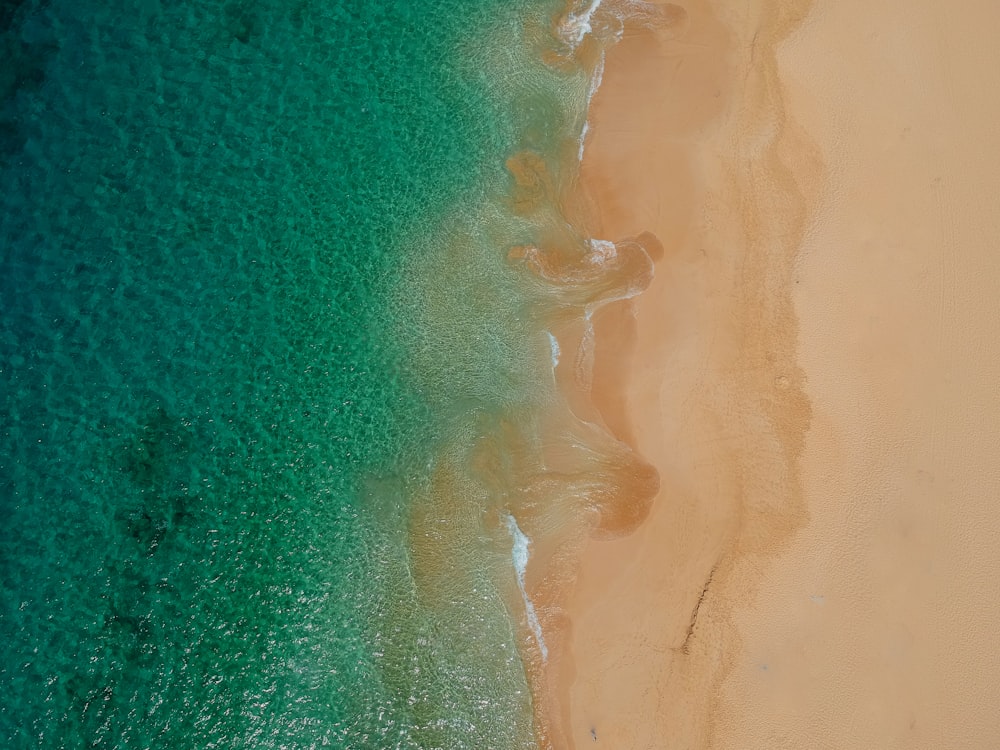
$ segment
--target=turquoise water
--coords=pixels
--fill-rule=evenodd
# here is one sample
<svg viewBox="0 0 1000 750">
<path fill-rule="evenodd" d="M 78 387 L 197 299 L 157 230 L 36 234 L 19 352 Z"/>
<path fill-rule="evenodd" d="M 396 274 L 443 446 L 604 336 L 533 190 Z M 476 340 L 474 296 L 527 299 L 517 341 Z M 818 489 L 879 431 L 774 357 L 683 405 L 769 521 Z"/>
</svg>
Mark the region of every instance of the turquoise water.
<svg viewBox="0 0 1000 750">
<path fill-rule="evenodd" d="M 556 76 L 536 71 L 518 83 L 533 64 L 511 43 L 530 23 L 547 24 L 553 4 L 528 0 L 282 0 L 278 2 L 25 0 L 0 6 L 0 187 L 0 302 L 0 504 L 0 737 L 5 748 L 83 748 L 482 748 L 533 747 L 530 707 L 516 632 L 496 578 L 514 574 L 470 548 L 447 596 L 422 591 L 408 542 L 413 505 L 426 496 L 441 454 L 482 414 L 530 406 L 537 350 L 520 290 L 504 268 L 505 245 L 528 231 L 502 209 L 505 156 L 525 141 L 552 149 L 573 118 L 563 112 Z"/>
</svg>

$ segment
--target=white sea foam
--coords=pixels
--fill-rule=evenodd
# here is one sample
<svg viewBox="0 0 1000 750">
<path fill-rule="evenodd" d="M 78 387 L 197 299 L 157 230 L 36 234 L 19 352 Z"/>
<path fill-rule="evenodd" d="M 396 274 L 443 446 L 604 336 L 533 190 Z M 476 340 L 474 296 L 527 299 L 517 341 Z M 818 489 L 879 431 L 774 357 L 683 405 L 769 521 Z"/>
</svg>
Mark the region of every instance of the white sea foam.
<svg viewBox="0 0 1000 750">
<path fill-rule="evenodd" d="M 605 66 L 606 56 L 604 52 L 602 52 L 592 74 L 588 89 L 587 103 L 589 108 L 590 103 L 602 83 Z"/>
<path fill-rule="evenodd" d="M 590 4 L 581 12 L 570 12 L 559 26 L 559 35 L 573 48 L 579 45 L 588 33 L 592 32 L 591 20 L 602 0 L 591 0 Z"/>
<path fill-rule="evenodd" d="M 544 661 L 546 661 L 548 653 L 544 640 L 540 624 L 534 606 L 526 592 L 525 581 L 525 575 L 530 555 L 530 539 L 523 533 L 513 516 L 508 513 L 505 517 L 506 524 L 513 540 L 512 551 L 512 559 L 516 574 L 519 588 L 524 602 L 528 621 Z"/>
<path fill-rule="evenodd" d="M 595 239 L 591 238 L 588 242 L 591 251 L 587 257 L 588 262 L 593 265 L 600 266 L 613 263 L 619 258 L 618 246 L 613 241 Z M 591 307 L 598 306 L 616 301 L 630 299 L 642 292 L 649 284 L 641 282 L 641 277 L 636 277 L 631 279 L 621 294 L 604 298 L 599 302 L 589 307 L 585 317 L 590 320 Z M 643 247 L 636 248 L 642 253 L 648 264 L 650 280 L 654 272 L 653 262 Z"/>
<path fill-rule="evenodd" d="M 578 151 L 578 162 L 582 163 L 586 139 L 589 128 L 589 121 L 585 121 L 583 125 L 580 137 L 578 142 L 579 146 Z"/>
<path fill-rule="evenodd" d="M 603 51 L 593 71 L 588 87 L 586 103 L 586 111 L 589 115 L 592 99 L 602 83 L 605 64 L 605 55 Z M 584 152 L 586 139 L 589 129 L 589 118 L 584 122 L 579 140 L 578 161 L 582 163 Z"/>
<path fill-rule="evenodd" d="M 591 390 L 593 378 L 593 369 L 595 349 L 595 331 L 592 316 L 595 305 L 588 305 L 585 309 L 584 315 L 585 327 L 580 343 L 575 364 L 575 372 L 578 384 L 587 392 Z"/>
<path fill-rule="evenodd" d="M 557 339 L 553 333 L 549 331 L 545 331 L 549 339 L 552 365 L 553 371 L 557 368 L 560 360 L 561 350 Z"/>
<path fill-rule="evenodd" d="M 588 242 L 591 251 L 587 258 L 590 263 L 598 265 L 603 265 L 609 261 L 614 260 L 617 256 L 617 247 L 615 243 L 609 240 L 589 239 Z"/>
</svg>

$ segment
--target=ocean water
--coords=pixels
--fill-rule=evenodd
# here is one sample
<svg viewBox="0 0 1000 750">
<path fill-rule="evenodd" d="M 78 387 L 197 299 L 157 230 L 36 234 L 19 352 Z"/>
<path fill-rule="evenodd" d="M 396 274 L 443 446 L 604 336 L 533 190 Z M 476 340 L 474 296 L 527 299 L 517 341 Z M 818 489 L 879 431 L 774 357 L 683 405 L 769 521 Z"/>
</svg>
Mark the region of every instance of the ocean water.
<svg viewBox="0 0 1000 750">
<path fill-rule="evenodd" d="M 553 155 L 580 128 L 586 76 L 542 66 L 530 30 L 549 27 L 559 4 L 540 0 L 264 0 L 260 2 L 25 0 L 0 5 L 0 595 L 0 741 L 4 748 L 534 748 L 530 698 L 520 648 L 525 636 L 509 536 L 483 530 L 490 493 L 471 478 L 467 448 L 499 414 L 528 413 L 546 397 L 550 345 L 531 313 L 532 301 L 505 258 L 510 246 L 530 240 L 539 226 L 510 211 L 507 156 L 525 146 Z"/>
</svg>

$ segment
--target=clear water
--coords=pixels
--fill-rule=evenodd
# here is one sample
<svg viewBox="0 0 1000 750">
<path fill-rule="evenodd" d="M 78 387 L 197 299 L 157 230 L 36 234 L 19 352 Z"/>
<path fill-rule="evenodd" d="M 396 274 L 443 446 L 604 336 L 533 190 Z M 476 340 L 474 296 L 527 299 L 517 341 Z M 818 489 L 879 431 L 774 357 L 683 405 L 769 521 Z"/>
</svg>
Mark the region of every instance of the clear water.
<svg viewBox="0 0 1000 750">
<path fill-rule="evenodd" d="M 549 23 L 553 4 L 534 0 L 264 0 L 260 2 L 26 0 L 0 5 L 0 403 L 0 744 L 8 748 L 533 748 L 525 675 L 503 585 L 517 586 L 509 555 L 480 538 L 483 495 L 458 468 L 468 457 L 457 449 L 482 415 L 531 407 L 550 356 L 503 257 L 532 227 L 504 212 L 505 156 L 525 142 L 550 151 L 578 123 L 566 82 L 531 59 L 522 31 Z M 470 544 L 439 570 L 412 546 L 413 530 L 442 517 L 464 527 Z M 453 478 L 448 502 L 441 500 L 442 471 Z"/>
</svg>

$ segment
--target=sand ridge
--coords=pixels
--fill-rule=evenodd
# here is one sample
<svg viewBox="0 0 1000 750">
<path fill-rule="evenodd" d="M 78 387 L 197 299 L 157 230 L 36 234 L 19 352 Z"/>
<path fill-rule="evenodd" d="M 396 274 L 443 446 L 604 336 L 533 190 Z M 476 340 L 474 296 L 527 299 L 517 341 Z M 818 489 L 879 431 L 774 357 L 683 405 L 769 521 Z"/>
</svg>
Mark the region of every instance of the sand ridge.
<svg viewBox="0 0 1000 750">
<path fill-rule="evenodd" d="M 799 359 L 815 411 L 803 455 L 802 478 L 812 520 L 762 578 L 756 603 L 735 617 L 744 645 L 722 692 L 723 718 L 716 747 L 987 748 L 1000 746 L 1000 725 L 993 704 L 1000 685 L 1000 663 L 994 643 L 1000 623 L 1000 527 L 994 510 L 1000 490 L 994 452 L 1000 443 L 1000 365 L 994 344 L 1000 333 L 1000 309 L 996 301 L 1000 216 L 992 197 L 1000 190 L 1000 143 L 993 127 L 1000 114 L 997 91 L 1000 56 L 988 32 L 1000 19 L 1000 8 L 983 2 L 964 5 L 961 13 L 930 2 L 882 5 L 818 2 L 809 20 L 778 54 L 786 102 L 823 151 L 829 168 L 796 271 L 795 304 L 800 323 Z"/>
</svg>

